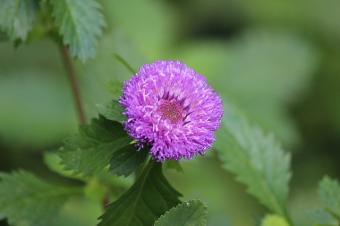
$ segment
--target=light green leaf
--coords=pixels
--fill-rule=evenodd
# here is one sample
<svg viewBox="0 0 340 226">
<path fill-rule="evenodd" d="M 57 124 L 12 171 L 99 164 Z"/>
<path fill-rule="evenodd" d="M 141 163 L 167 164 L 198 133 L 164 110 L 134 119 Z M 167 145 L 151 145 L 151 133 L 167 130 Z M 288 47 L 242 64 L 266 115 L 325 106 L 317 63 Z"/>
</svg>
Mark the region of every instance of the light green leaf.
<svg viewBox="0 0 340 226">
<path fill-rule="evenodd" d="M 313 225 L 322 226 L 338 226 L 339 224 L 338 220 L 335 217 L 325 210 L 319 209 L 317 209 L 310 212 L 309 211 L 309 216 L 313 222 Z"/>
<path fill-rule="evenodd" d="M 80 127 L 79 134 L 65 140 L 64 145 L 60 150 L 59 154 L 62 160 L 61 163 L 65 166 L 65 170 L 71 170 L 77 174 L 81 174 L 88 176 L 101 172 L 105 167 L 109 165 L 110 160 L 113 156 L 114 152 L 128 145 L 131 141 L 123 129 L 122 125 L 116 122 L 110 121 L 101 116 L 99 119 L 94 119 L 90 125 L 85 125 Z"/>
<path fill-rule="evenodd" d="M 161 165 L 156 163 L 150 162 L 145 168 L 140 176 L 134 185 L 117 200 L 111 204 L 109 206 L 101 219 L 99 226 L 149 226 L 153 225 L 157 218 L 176 205 L 180 202 L 178 198 L 180 195 L 168 182 L 162 173 Z"/>
<path fill-rule="evenodd" d="M 320 183 L 319 188 L 319 195 L 321 200 L 327 209 L 328 210 L 335 215 L 340 218 L 340 185 L 338 181 L 330 178 L 326 176 L 327 177 L 324 177 Z"/>
<path fill-rule="evenodd" d="M 248 192 L 256 197 L 262 204 L 275 213 L 281 215 L 285 215 L 285 204 L 289 189 L 288 185 L 291 175 L 289 170 L 290 166 L 290 155 L 282 150 L 280 146 L 273 136 L 264 134 L 259 127 L 251 127 L 240 112 L 236 112 L 232 105 L 225 101 L 225 115 L 223 125 L 217 136 L 216 148 L 219 152 L 220 157 L 224 163 L 224 168 L 236 174 L 237 180 L 245 184 L 248 188 Z"/>
<path fill-rule="evenodd" d="M 19 171 L 12 174 L 0 174 L 0 213 L 6 217 L 10 224 L 19 225 L 17 224 L 32 226 L 42 226 L 51 225 L 58 215 L 66 200 L 70 197 L 77 194 L 81 194 L 81 190 L 77 188 L 67 187 L 63 187 L 58 185 L 54 185 L 43 181 L 31 174 L 23 171 Z"/>
<path fill-rule="evenodd" d="M 102 34 L 105 23 L 104 18 L 101 12 L 99 3 L 95 0 L 85 0 L 81 1 L 67 0 L 51 0 L 52 7 L 56 25 L 58 26 L 59 32 L 62 36 L 64 45 L 69 46 L 72 56 L 80 59 L 84 61 L 95 56 L 98 39 Z"/>
<path fill-rule="evenodd" d="M 6 32 L 11 40 L 21 39 L 21 40 L 25 41 L 27 37 L 28 32 L 32 30 L 33 23 L 35 19 L 37 7 L 36 1 L 32 0 L 0 0 L 0 29 Z"/>
<path fill-rule="evenodd" d="M 192 200 L 178 205 L 167 212 L 163 215 L 156 221 L 155 226 L 172 226 L 176 225 L 185 226 L 206 226 L 207 222 L 207 208 L 203 203 L 198 200 Z"/>
<path fill-rule="evenodd" d="M 289 225 L 286 220 L 282 217 L 277 215 L 267 215 L 263 220 L 261 226 L 289 226 Z"/>
</svg>

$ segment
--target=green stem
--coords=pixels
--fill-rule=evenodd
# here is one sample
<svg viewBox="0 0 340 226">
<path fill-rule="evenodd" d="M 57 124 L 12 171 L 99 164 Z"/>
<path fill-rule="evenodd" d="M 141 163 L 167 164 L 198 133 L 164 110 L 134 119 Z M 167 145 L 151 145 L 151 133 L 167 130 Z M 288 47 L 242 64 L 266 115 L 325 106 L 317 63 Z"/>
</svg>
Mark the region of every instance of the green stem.
<svg viewBox="0 0 340 226">
<path fill-rule="evenodd" d="M 137 73 L 136 72 L 136 71 L 123 57 L 116 53 L 114 53 L 115 58 L 122 64 L 123 64 L 127 69 L 128 70 L 133 74 Z"/>
</svg>

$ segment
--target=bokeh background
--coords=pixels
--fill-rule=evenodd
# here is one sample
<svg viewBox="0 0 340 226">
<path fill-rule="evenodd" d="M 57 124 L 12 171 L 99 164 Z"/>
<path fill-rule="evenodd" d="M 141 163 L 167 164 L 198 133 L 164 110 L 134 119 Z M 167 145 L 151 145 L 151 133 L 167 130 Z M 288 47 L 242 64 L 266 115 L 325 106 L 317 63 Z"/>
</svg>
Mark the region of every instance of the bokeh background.
<svg viewBox="0 0 340 226">
<path fill-rule="evenodd" d="M 306 211 L 318 204 L 316 189 L 318 182 L 324 174 L 340 178 L 340 55 L 340 1 L 336 0 L 191 0 L 127 0 L 121 1 L 101 0 L 107 23 L 105 34 L 99 42 L 96 58 L 85 63 L 76 62 L 77 74 L 87 118 L 97 116 L 97 105 L 112 100 L 112 84 L 130 77 L 129 71 L 114 58 L 114 53 L 121 55 L 134 67 L 159 59 L 179 59 L 207 77 L 212 86 L 225 98 L 233 101 L 249 118 L 252 122 L 261 126 L 265 131 L 273 133 L 281 140 L 284 148 L 293 153 L 291 190 L 288 207 L 293 219 L 300 225 L 309 225 Z M 53 41 L 46 39 L 36 40 L 14 48 L 10 42 L 0 41 L 0 171 L 9 171 L 20 169 L 27 169 L 45 177 L 55 177 L 50 168 L 59 168 L 53 152 L 60 145 L 63 138 L 77 131 L 77 120 L 71 92 L 58 47 Z M 184 199 L 199 198 L 209 206 L 209 226 L 256 226 L 266 211 L 245 190 L 244 186 L 236 182 L 232 175 L 223 170 L 215 152 L 211 152 L 208 156 L 182 163 L 185 172 L 168 171 L 169 180 L 184 194 Z M 94 226 L 101 211 L 100 204 L 92 199 L 70 200 L 63 210 L 60 226 Z M 7 225 L 5 221 L 1 221 L 0 226 Z"/>
</svg>

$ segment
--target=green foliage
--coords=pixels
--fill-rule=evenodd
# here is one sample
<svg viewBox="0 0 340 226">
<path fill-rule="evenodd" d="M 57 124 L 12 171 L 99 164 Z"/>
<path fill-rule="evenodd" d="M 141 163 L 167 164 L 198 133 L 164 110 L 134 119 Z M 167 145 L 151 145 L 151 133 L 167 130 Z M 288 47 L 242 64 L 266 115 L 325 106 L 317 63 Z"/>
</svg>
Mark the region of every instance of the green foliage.
<svg viewBox="0 0 340 226">
<path fill-rule="evenodd" d="M 42 226 L 51 225 L 60 211 L 67 199 L 77 194 L 81 194 L 81 190 L 77 188 L 65 187 L 58 185 L 54 185 L 41 180 L 29 173 L 22 171 L 11 174 L 0 174 L 0 213 L 7 218 L 10 224 L 18 225 L 37 226 Z"/>
<path fill-rule="evenodd" d="M 29 32 L 32 30 L 33 24 L 36 16 L 37 4 L 35 0 L 0 0 L 0 29 L 6 32 L 9 37 L 12 41 L 19 39 L 25 41 Z"/>
<path fill-rule="evenodd" d="M 155 222 L 155 226 L 171 226 L 175 225 L 182 226 L 206 226 L 207 222 L 207 208 L 203 203 L 198 200 L 194 200 L 182 203 L 171 209 L 163 215 Z"/>
<path fill-rule="evenodd" d="M 127 176 L 134 172 L 147 158 L 148 154 L 148 152 L 146 149 L 136 150 L 136 144 L 131 144 L 126 146 L 119 149 L 113 153 L 113 156 L 110 161 L 110 171 L 115 174 L 119 176 L 124 175 L 122 176 Z"/>
<path fill-rule="evenodd" d="M 263 220 L 261 226 L 289 226 L 289 224 L 287 223 L 285 219 L 280 216 L 276 215 L 267 215 Z"/>
<path fill-rule="evenodd" d="M 313 226 L 338 226 L 339 224 L 338 220 L 331 214 L 325 210 L 321 209 L 316 209 L 310 212 L 309 211 L 309 216 L 313 223 Z"/>
<path fill-rule="evenodd" d="M 101 221 L 98 226 L 148 226 L 153 225 L 157 218 L 166 212 L 166 211 L 175 206 L 180 202 L 178 198 L 180 195 L 168 182 L 162 173 L 161 165 L 151 161 L 144 169 L 134 185 L 117 200 L 111 204 L 109 206 L 104 214 L 101 218 Z"/>
<path fill-rule="evenodd" d="M 102 34 L 105 23 L 103 16 L 101 12 L 99 3 L 95 0 L 74 1 L 62 0 L 50 0 L 53 10 L 53 15 L 56 25 L 58 26 L 59 32 L 62 36 L 64 45 L 69 46 L 72 56 L 84 61 L 95 56 L 98 39 Z"/>
<path fill-rule="evenodd" d="M 319 195 L 322 202 L 328 211 L 340 218 L 340 186 L 339 182 L 330 178 L 326 176 L 327 177 L 324 177 L 320 183 L 319 188 Z"/>
<path fill-rule="evenodd" d="M 106 105 L 100 105 L 98 106 L 100 114 L 101 114 L 110 120 L 115 121 L 122 123 L 122 122 L 126 121 L 126 117 L 123 114 L 124 109 L 123 108 L 116 99 L 110 102 L 112 103 L 110 103 Z"/>
<path fill-rule="evenodd" d="M 264 205 L 270 210 L 277 214 L 285 216 L 285 204 L 289 189 L 288 185 L 291 175 L 289 170 L 290 166 L 290 155 L 282 150 L 280 146 L 273 136 L 264 134 L 259 127 L 251 127 L 241 113 L 236 111 L 228 102 L 224 102 L 225 108 L 225 115 L 223 125 L 217 136 L 216 148 L 218 149 L 220 158 L 225 162 L 224 167 L 237 175 L 237 180 L 247 185 L 249 193 L 253 195 Z"/>
<path fill-rule="evenodd" d="M 79 134 L 71 137 L 65 140 L 64 145 L 59 152 L 63 164 L 66 170 L 71 170 L 75 173 L 87 176 L 93 175 L 101 172 L 110 162 L 114 162 L 113 157 L 121 158 L 121 152 L 116 152 L 130 144 L 131 140 L 124 131 L 122 125 L 119 123 L 108 120 L 100 115 L 99 119 L 93 119 L 91 125 L 84 125 L 80 127 Z M 141 157 L 130 152 L 129 153 L 133 156 L 132 159 Z M 119 174 L 128 174 L 121 171 L 123 169 L 119 168 Z M 117 168 L 116 165 L 112 169 Z M 129 168 L 130 172 L 131 168 Z"/>
</svg>

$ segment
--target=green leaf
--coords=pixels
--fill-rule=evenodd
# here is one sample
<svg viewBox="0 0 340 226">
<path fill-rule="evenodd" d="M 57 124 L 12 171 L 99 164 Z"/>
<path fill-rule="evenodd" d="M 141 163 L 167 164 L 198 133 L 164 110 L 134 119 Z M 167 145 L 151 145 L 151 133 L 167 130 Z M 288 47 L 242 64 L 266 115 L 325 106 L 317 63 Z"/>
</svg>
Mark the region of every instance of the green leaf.
<svg viewBox="0 0 340 226">
<path fill-rule="evenodd" d="M 124 147 L 114 152 L 110 162 L 110 171 L 115 174 L 119 176 L 124 175 L 122 176 L 127 176 L 134 172 L 136 170 L 137 166 L 140 166 L 146 159 L 148 155 L 148 151 L 143 149 L 139 150 L 136 150 L 136 144 L 131 144 L 129 145 Z"/>
<path fill-rule="evenodd" d="M 140 176 L 134 185 L 117 200 L 111 204 L 109 206 L 103 216 L 101 216 L 101 221 L 98 226 L 149 226 L 153 225 L 157 218 L 176 205 L 180 202 L 179 199 L 180 194 L 173 188 L 171 186 L 162 173 L 161 165 L 153 162 L 150 162 L 145 168 Z"/>
<path fill-rule="evenodd" d="M 236 111 L 230 104 L 225 101 L 225 114 L 223 126 L 217 135 L 216 147 L 219 152 L 219 156 L 225 163 L 223 167 L 236 174 L 238 181 L 244 183 L 248 188 L 248 192 L 257 198 L 262 204 L 275 213 L 285 216 L 285 204 L 289 189 L 288 185 L 291 175 L 289 170 L 290 166 L 290 155 L 282 150 L 280 146 L 273 136 L 264 134 L 259 127 L 251 127 L 241 113 Z"/>
<path fill-rule="evenodd" d="M 124 114 L 123 115 L 124 110 L 123 108 L 117 100 L 114 100 L 110 103 L 106 105 L 98 105 L 99 110 L 100 114 L 101 114 L 110 120 L 115 121 L 122 123 L 127 120 L 126 119 L 126 118 Z"/>
<path fill-rule="evenodd" d="M 84 125 L 80 127 L 79 134 L 71 137 L 64 141 L 64 146 L 60 149 L 59 154 L 61 158 L 61 162 L 64 166 L 64 170 L 71 170 L 75 174 L 80 174 L 85 176 L 89 176 L 101 173 L 106 167 L 110 165 L 110 172 L 119 176 L 121 175 L 126 176 L 130 175 L 133 172 L 144 162 L 148 155 L 148 153 L 145 149 L 139 150 L 124 130 L 122 124 L 114 121 L 109 120 L 102 116 L 97 119 L 93 119 L 91 125 Z"/>
<path fill-rule="evenodd" d="M 322 226 L 338 226 L 339 224 L 338 220 L 332 215 L 325 210 L 320 209 L 316 209 L 308 213 L 309 215 L 309 216 L 313 222 L 312 226 L 313 225 Z"/>
<path fill-rule="evenodd" d="M 122 125 L 116 122 L 110 121 L 101 116 L 99 119 L 93 119 L 91 125 L 85 125 L 80 127 L 79 134 L 71 137 L 65 140 L 64 145 L 60 150 L 59 154 L 62 160 L 61 163 L 65 166 L 65 170 L 72 170 L 76 174 L 81 174 L 88 176 L 99 173 L 108 165 L 113 156 L 114 152 L 130 144 L 131 140 L 124 131 Z"/>
<path fill-rule="evenodd" d="M 50 0 L 53 8 L 53 16 L 54 16 L 56 25 L 58 26 L 59 32 L 62 36 L 64 45 L 69 46 L 72 56 L 80 59 L 84 61 L 95 56 L 98 39 L 102 34 L 105 23 L 104 18 L 101 12 L 99 3 L 95 0 L 72 1 L 66 0 Z"/>
<path fill-rule="evenodd" d="M 178 205 L 167 212 L 163 215 L 156 221 L 155 226 L 171 226 L 175 225 L 186 226 L 206 226 L 207 222 L 207 208 L 203 203 L 198 200 L 192 200 Z"/>
<path fill-rule="evenodd" d="M 338 181 L 330 178 L 326 176 L 322 180 L 319 185 L 319 195 L 322 202 L 329 211 L 333 214 L 340 218 L 340 185 Z"/>
<path fill-rule="evenodd" d="M 77 194 L 81 194 L 81 192 L 78 188 L 66 187 L 51 184 L 43 181 L 28 172 L 20 171 L 10 174 L 0 174 L 0 213 L 7 218 L 9 223 L 14 225 L 41 226 L 51 225 L 60 211 L 67 199 L 72 196 Z"/>
<path fill-rule="evenodd" d="M 21 39 L 21 40 L 25 41 L 27 37 L 28 32 L 32 30 L 33 23 L 36 16 L 37 4 L 35 0 L 0 0 L 0 29 L 6 32 L 11 40 Z"/>
<path fill-rule="evenodd" d="M 267 215 L 263 220 L 261 226 L 289 226 L 289 225 L 286 220 L 282 217 L 277 215 Z"/>
</svg>

